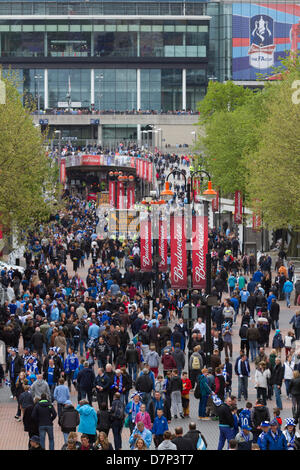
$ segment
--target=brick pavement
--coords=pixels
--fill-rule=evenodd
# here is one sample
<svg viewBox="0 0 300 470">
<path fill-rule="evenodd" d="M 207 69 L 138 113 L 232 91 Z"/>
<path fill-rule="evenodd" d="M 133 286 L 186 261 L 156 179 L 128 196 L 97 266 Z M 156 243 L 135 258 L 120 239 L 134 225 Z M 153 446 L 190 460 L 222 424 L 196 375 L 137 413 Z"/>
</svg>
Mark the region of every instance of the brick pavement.
<svg viewBox="0 0 300 470">
<path fill-rule="evenodd" d="M 0 390 L 0 450 L 26 450 L 28 442 L 27 435 L 24 431 L 22 422 L 16 422 L 14 418 L 17 408 L 16 401 L 10 399 L 10 391 L 8 387 L 3 386 Z M 190 398 L 190 418 L 173 420 L 169 426 L 172 431 L 178 425 L 182 425 L 185 433 L 188 429 L 188 423 L 193 420 L 197 422 L 197 426 L 205 436 L 210 450 L 217 450 L 218 440 L 218 421 L 198 421 L 198 400 L 196 400 L 191 391 Z M 290 328 L 289 321 L 297 309 L 292 305 L 290 309 L 286 308 L 285 303 L 282 300 L 279 325 L 282 332 L 283 337 Z M 238 335 L 240 324 L 241 315 L 239 315 L 236 322 L 233 327 L 233 365 L 239 352 L 240 339 Z M 284 423 L 284 418 L 292 416 L 291 409 L 291 401 L 285 398 L 285 388 L 283 384 L 282 391 L 283 410 L 281 414 Z M 248 400 L 254 404 L 256 397 L 256 393 L 253 377 L 255 369 L 253 364 L 251 364 L 251 378 L 249 379 L 248 396 Z M 55 450 L 59 450 L 63 444 L 63 437 L 56 419 L 54 425 Z M 128 443 L 129 437 L 129 430 L 124 428 L 122 435 L 123 443 L 123 449 L 129 449 Z M 232 394 L 237 395 L 237 378 L 233 374 Z M 74 389 L 72 388 L 71 398 L 76 407 L 77 404 L 77 397 Z M 276 405 L 275 400 L 267 402 L 271 415 L 273 409 Z M 79 274 L 85 278 L 87 267 L 79 270 Z M 269 345 L 271 345 L 274 332 L 271 332 Z M 242 398 L 242 402 L 238 402 L 239 407 L 243 406 L 245 402 Z M 110 431 L 109 438 L 113 444 L 113 437 Z M 267 353 L 270 354 L 271 348 L 267 348 Z M 224 360 L 224 352 L 222 352 L 222 360 Z M 68 262 L 68 266 L 71 273 L 71 267 Z M 93 404 L 97 410 L 97 403 Z M 48 442 L 46 438 L 46 445 L 48 449 Z M 153 445 L 150 449 L 154 449 Z"/>
</svg>

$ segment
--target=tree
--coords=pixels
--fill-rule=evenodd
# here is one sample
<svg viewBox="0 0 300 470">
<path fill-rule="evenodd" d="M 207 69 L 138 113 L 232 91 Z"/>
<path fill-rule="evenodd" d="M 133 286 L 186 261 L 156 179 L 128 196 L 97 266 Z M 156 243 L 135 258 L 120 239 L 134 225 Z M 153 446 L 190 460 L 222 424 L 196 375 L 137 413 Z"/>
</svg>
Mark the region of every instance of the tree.
<svg viewBox="0 0 300 470">
<path fill-rule="evenodd" d="M 249 193 L 253 208 L 261 211 L 264 225 L 274 229 L 282 228 L 288 230 L 292 236 L 292 242 L 290 248 L 290 254 L 299 254 L 297 247 L 299 243 L 300 221 L 300 196 L 299 192 L 300 176 L 300 139 L 298 130 L 300 125 L 300 104 L 293 103 L 294 82 L 300 79 L 300 67 L 298 58 L 295 65 L 295 58 L 290 58 L 284 62 L 288 68 L 288 73 L 282 74 L 281 80 L 272 87 L 274 91 L 266 102 L 266 112 L 267 118 L 263 124 L 257 129 L 259 145 L 248 161 L 249 179 Z"/>
<path fill-rule="evenodd" d="M 6 79 L 2 79 L 5 85 L 5 104 L 0 104 L 0 203 L 1 225 L 8 227 L 13 226 L 17 236 L 31 228 L 37 223 L 48 219 L 53 208 L 53 202 L 46 196 L 50 194 L 55 194 L 57 187 L 57 170 L 46 154 L 44 143 L 44 137 L 38 128 L 34 126 L 31 114 L 32 108 L 22 104 L 22 98 L 16 88 L 16 79 L 12 71 Z"/>
</svg>

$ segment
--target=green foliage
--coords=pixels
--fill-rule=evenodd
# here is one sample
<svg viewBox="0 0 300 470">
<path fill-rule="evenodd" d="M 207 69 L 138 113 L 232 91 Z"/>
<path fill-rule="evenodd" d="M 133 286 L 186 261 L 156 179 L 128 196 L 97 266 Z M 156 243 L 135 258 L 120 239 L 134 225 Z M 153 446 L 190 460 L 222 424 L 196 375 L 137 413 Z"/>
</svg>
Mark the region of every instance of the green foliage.
<svg viewBox="0 0 300 470">
<path fill-rule="evenodd" d="M 52 211 L 52 202 L 47 200 L 46 194 L 55 194 L 57 183 L 56 169 L 51 163 L 49 158 L 46 154 L 44 144 L 44 136 L 42 136 L 39 128 L 34 126 L 30 108 L 22 105 L 22 99 L 16 88 L 16 79 L 12 73 L 4 80 L 6 89 L 6 104 L 0 104 L 0 203 L 1 223 L 8 228 L 13 223 L 18 234 L 25 230 L 30 229 L 34 224 L 47 219 Z"/>
</svg>

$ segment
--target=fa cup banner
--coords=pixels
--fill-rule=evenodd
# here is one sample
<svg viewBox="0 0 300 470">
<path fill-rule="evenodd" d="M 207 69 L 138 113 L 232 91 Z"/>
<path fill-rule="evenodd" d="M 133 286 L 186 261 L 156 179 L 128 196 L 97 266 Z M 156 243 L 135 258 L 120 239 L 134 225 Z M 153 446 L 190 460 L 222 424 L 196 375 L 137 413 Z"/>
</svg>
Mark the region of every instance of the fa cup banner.
<svg viewBox="0 0 300 470">
<path fill-rule="evenodd" d="M 192 217 L 192 230 L 193 234 L 192 241 L 192 264 L 193 284 L 193 288 L 198 289 L 205 289 L 206 285 L 206 255 L 208 252 L 208 216 L 197 216 Z"/>
<path fill-rule="evenodd" d="M 170 230 L 171 238 L 170 242 L 171 254 L 171 287 L 179 289 L 187 289 L 187 259 L 186 240 L 184 223 L 184 219 L 183 215 L 178 216 L 176 215 L 171 215 L 170 220 Z"/>
<path fill-rule="evenodd" d="M 148 271 L 152 271 L 152 248 L 151 225 L 151 220 L 145 219 L 140 221 L 140 234 L 141 242 L 140 240 L 141 254 L 141 271 L 143 272 Z"/>
<path fill-rule="evenodd" d="M 165 220 L 160 220 L 159 223 L 159 255 L 161 258 L 161 260 L 159 264 L 159 270 L 164 272 L 167 271 L 168 266 L 167 265 L 167 221 Z"/>
<path fill-rule="evenodd" d="M 109 182 L 109 203 L 111 208 L 114 208 L 115 206 L 115 181 L 111 180 Z"/>
<path fill-rule="evenodd" d="M 242 222 L 242 216 L 243 204 L 241 191 L 235 191 L 235 207 L 234 222 L 237 224 L 241 224 Z"/>
</svg>

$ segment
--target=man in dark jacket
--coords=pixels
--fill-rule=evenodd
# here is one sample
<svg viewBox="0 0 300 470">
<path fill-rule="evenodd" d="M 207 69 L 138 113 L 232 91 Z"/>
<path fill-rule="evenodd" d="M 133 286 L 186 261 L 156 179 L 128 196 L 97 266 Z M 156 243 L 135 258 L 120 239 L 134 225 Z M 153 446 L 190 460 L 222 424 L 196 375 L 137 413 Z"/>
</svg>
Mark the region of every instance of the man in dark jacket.
<svg viewBox="0 0 300 470">
<path fill-rule="evenodd" d="M 98 367 L 101 368 L 105 368 L 106 364 L 110 361 L 111 349 L 103 337 L 104 336 L 100 336 L 98 342 L 95 347 L 95 356 L 98 362 Z"/>
<path fill-rule="evenodd" d="M 271 304 L 270 309 L 271 325 L 273 330 L 276 330 L 274 329 L 279 328 L 279 322 L 280 306 L 278 302 L 277 303 L 276 298 L 273 298 Z"/>
<path fill-rule="evenodd" d="M 207 444 L 206 440 L 203 435 L 200 431 L 196 429 L 196 423 L 192 422 L 189 425 L 189 430 L 183 437 L 190 440 L 191 441 L 193 446 L 193 450 L 197 450 L 197 444 L 200 436 L 202 439 L 207 449 Z"/>
<path fill-rule="evenodd" d="M 124 406 L 121 400 L 120 392 L 115 393 L 110 412 L 111 420 L 111 428 L 113 433 L 114 439 L 114 444 L 115 450 L 121 450 L 122 446 L 122 440 L 121 433 L 123 425 L 124 419 Z"/>
<path fill-rule="evenodd" d="M 271 373 L 270 384 L 272 385 L 276 400 L 276 405 L 281 411 L 282 409 L 281 392 L 281 388 L 284 376 L 284 367 L 281 363 L 280 357 L 279 359 L 278 356 L 275 360 L 275 366 L 272 371 Z"/>
<path fill-rule="evenodd" d="M 20 371 L 23 366 L 23 361 L 16 348 L 10 348 L 8 352 L 9 352 L 9 355 L 7 361 L 6 370 L 9 374 L 10 383 L 12 396 L 16 396 L 16 388 L 15 383 L 19 375 Z"/>
<path fill-rule="evenodd" d="M 138 352 L 135 348 L 133 343 L 129 343 L 125 355 L 125 360 L 128 367 L 128 371 L 133 381 L 136 381 L 137 373 L 137 366 L 139 362 L 139 357 Z"/>
<path fill-rule="evenodd" d="M 44 394 L 41 395 L 41 400 L 37 403 L 32 412 L 32 418 L 36 420 L 38 424 L 39 428 L 40 442 L 43 449 L 45 449 L 45 438 L 47 432 L 49 441 L 49 450 L 54 450 L 54 443 L 53 422 L 57 415 L 56 411 L 54 407 L 50 401 L 48 401 L 47 396 Z"/>
<path fill-rule="evenodd" d="M 143 403 L 146 404 L 147 409 L 148 409 L 150 400 L 151 400 L 151 393 L 154 387 L 153 381 L 149 373 L 149 370 L 145 367 L 142 371 L 137 380 L 135 386 L 136 390 L 142 394 L 143 399 Z"/>
<path fill-rule="evenodd" d="M 95 386 L 95 375 L 93 370 L 89 367 L 89 363 L 86 361 L 84 364 L 84 368 L 79 372 L 77 377 L 78 393 L 78 402 L 83 399 L 84 399 L 87 395 L 90 406 L 92 406 L 92 397 L 93 389 Z"/>
<path fill-rule="evenodd" d="M 107 406 L 108 400 L 108 396 L 111 383 L 110 379 L 109 378 L 105 373 L 103 368 L 98 369 L 98 374 L 96 377 L 95 381 L 95 385 L 97 393 L 97 398 L 99 410 L 100 410 L 100 407 L 101 403 L 105 403 Z"/>
<path fill-rule="evenodd" d="M 180 450 L 178 451 L 184 450 L 182 451 L 190 450 L 194 450 L 194 448 L 192 440 L 183 436 L 183 431 L 182 427 L 176 427 L 175 430 L 175 436 L 176 436 L 171 442 L 177 446 L 177 451 Z"/>
<path fill-rule="evenodd" d="M 252 425 L 253 441 L 257 443 L 257 440 L 262 431 L 261 427 L 261 423 L 266 421 L 269 422 L 270 420 L 270 413 L 268 407 L 263 404 L 263 400 L 262 399 L 258 399 L 251 413 L 251 421 Z"/>
<path fill-rule="evenodd" d="M 152 424 L 157 415 L 157 409 L 162 409 L 164 415 L 167 419 L 169 423 L 171 420 L 171 414 L 170 407 L 167 401 L 163 399 L 160 393 L 161 392 L 155 392 L 154 395 L 149 404 L 149 412 L 148 410 L 151 420 Z"/>
<path fill-rule="evenodd" d="M 44 336 L 41 332 L 39 327 L 36 327 L 35 332 L 32 337 L 31 340 L 32 345 L 34 350 L 37 351 L 38 356 L 40 360 L 42 360 L 42 356 L 44 341 Z"/>
<path fill-rule="evenodd" d="M 76 432 L 76 429 L 80 422 L 79 412 L 75 409 L 71 401 L 67 400 L 64 405 L 63 410 L 59 418 L 59 424 L 64 435 L 64 439 L 65 443 L 67 442 L 68 434 L 71 432 Z"/>
<path fill-rule="evenodd" d="M 229 444 L 230 439 L 234 438 L 234 420 L 233 415 L 231 409 L 232 401 L 230 397 L 227 397 L 224 403 L 216 407 L 216 412 L 219 418 L 219 429 L 220 433 L 219 437 L 218 450 L 222 450 L 226 440 Z"/>
</svg>

